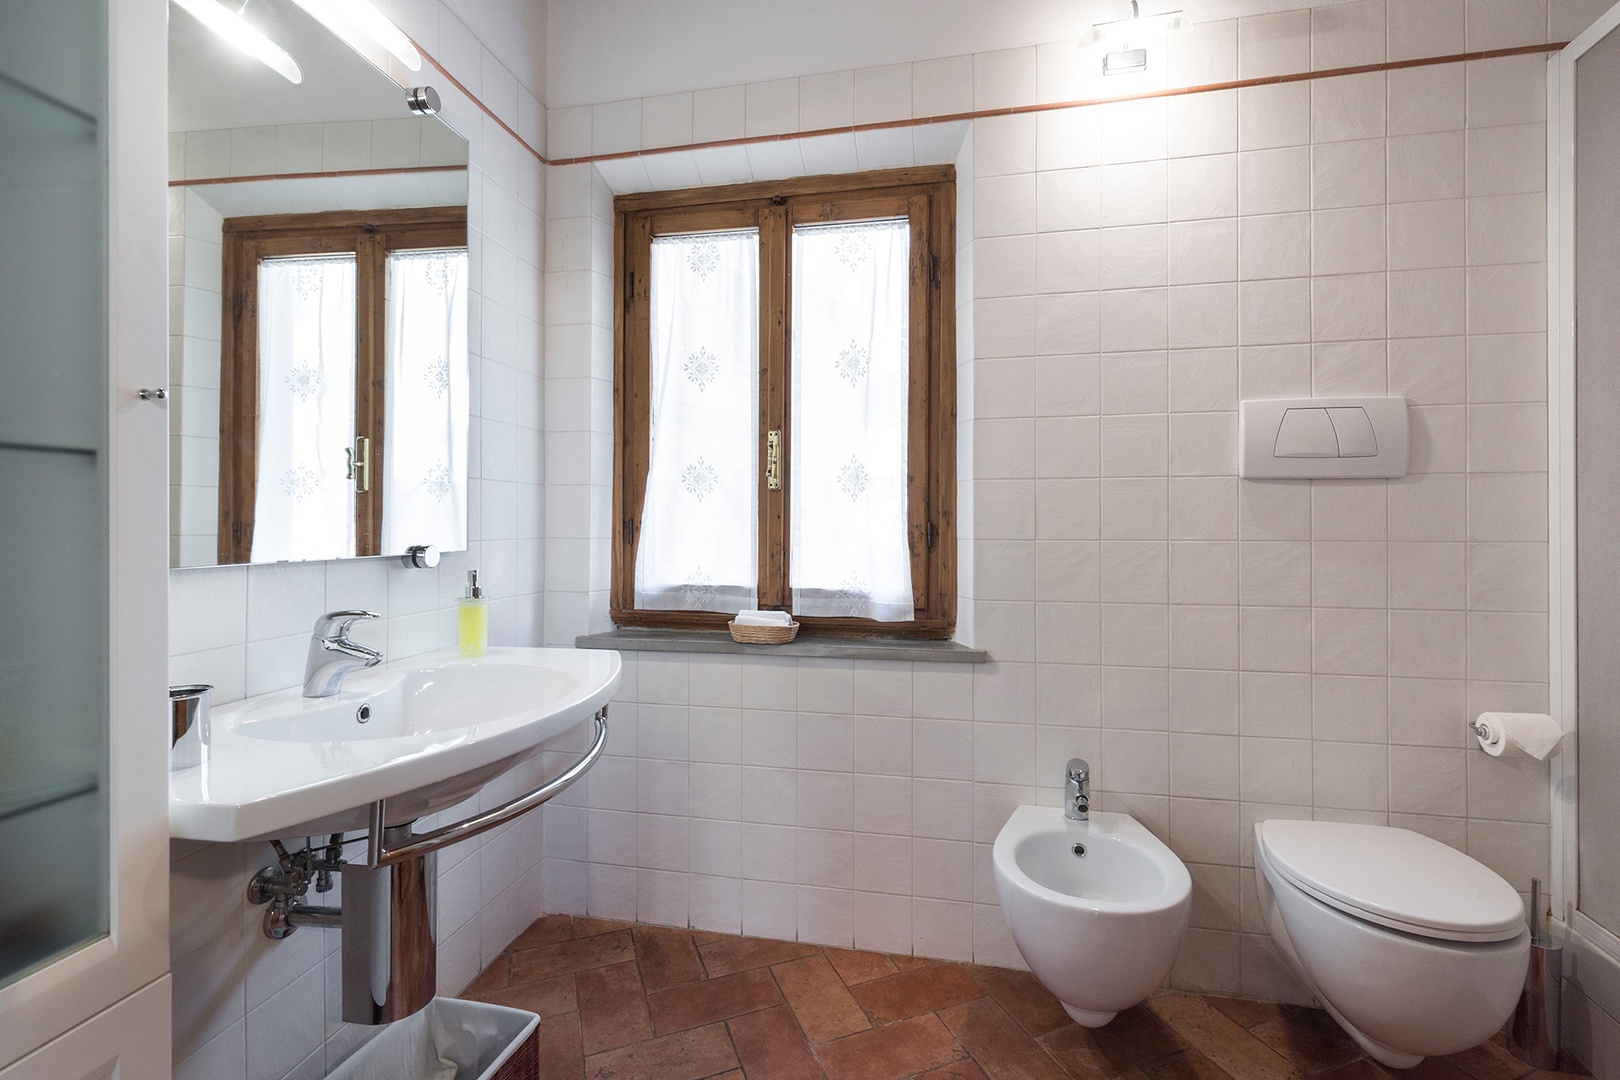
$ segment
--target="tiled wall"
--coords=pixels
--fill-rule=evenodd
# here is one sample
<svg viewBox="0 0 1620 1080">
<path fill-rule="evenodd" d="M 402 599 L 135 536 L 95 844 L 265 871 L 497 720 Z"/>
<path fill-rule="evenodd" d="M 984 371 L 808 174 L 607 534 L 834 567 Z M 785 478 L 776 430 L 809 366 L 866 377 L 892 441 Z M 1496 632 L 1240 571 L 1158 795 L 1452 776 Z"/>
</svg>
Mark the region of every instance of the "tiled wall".
<svg viewBox="0 0 1620 1080">
<path fill-rule="evenodd" d="M 543 559 L 541 274 L 545 179 L 539 159 L 438 74 L 426 70 L 412 82 L 432 81 L 444 99 L 444 119 L 469 140 L 470 347 L 473 377 L 471 551 L 447 556 L 437 571 L 414 571 L 385 559 L 173 571 L 170 579 L 171 682 L 213 682 L 216 703 L 299 684 L 311 625 L 318 613 L 343 606 L 381 611 L 385 619 L 356 628 L 356 635 L 396 659 L 455 644 L 454 602 L 469 566 L 480 567 L 491 599 L 491 642 L 534 645 L 540 641 Z M 206 845 L 176 842 L 171 873 L 176 1077 L 203 1080 L 274 1080 L 322 1076 L 371 1031 L 340 1024 L 335 931 L 304 930 L 277 944 L 260 934 L 260 911 L 242 897 L 249 873 L 274 861 L 268 845 Z M 535 817 L 448 850 L 440 861 L 439 986 L 446 993 L 459 989 L 541 910 L 541 822 Z M 390 4 L 389 15 L 532 148 L 544 146 L 543 114 L 534 98 L 437 1 Z M 539 763 L 506 781 L 509 786 L 538 778 Z M 491 806 L 504 794 L 486 790 L 481 797 Z"/>
<path fill-rule="evenodd" d="M 172 187 L 169 192 L 169 280 L 170 302 L 169 380 L 170 458 L 170 565 L 205 565 L 217 561 L 219 409 L 223 217 L 193 192 Z"/>
<path fill-rule="evenodd" d="M 1300 993 L 1272 959 L 1255 901 L 1250 828 L 1265 816 L 1311 816 L 1409 826 L 1467 850 L 1523 888 L 1549 864 L 1546 766 L 1490 758 L 1469 746 L 1464 721 L 1482 709 L 1544 709 L 1546 700 L 1545 58 L 1530 55 L 979 120 L 971 132 L 971 273 L 960 327 L 974 354 L 960 378 L 966 427 L 962 504 L 973 534 L 962 554 L 974 641 L 994 658 L 981 667 L 630 654 L 609 753 L 567 805 L 546 810 L 547 908 L 1015 964 L 990 881 L 989 844 L 1014 805 L 1056 801 L 1063 760 L 1090 758 L 1101 807 L 1136 813 L 1189 863 L 1195 882 L 1194 920 L 1173 979 L 1178 986 L 1272 998 Z M 1011 106 L 1548 42 L 1580 30 L 1602 4 L 1367 1 L 1203 25 L 1170 43 L 1142 81 L 1104 80 L 1065 43 L 565 110 L 552 114 L 552 156 L 560 158 Z M 611 190 L 715 181 L 675 153 L 553 170 L 549 310 L 548 394 L 569 378 L 572 459 L 548 454 L 547 642 L 560 644 L 605 622 L 611 374 Z M 1235 477 L 1236 409 L 1240 397 L 1390 393 L 1411 402 L 1412 473 L 1400 481 L 1246 482 Z M 729 147 L 736 169 L 808 169 L 883 132 Z"/>
</svg>

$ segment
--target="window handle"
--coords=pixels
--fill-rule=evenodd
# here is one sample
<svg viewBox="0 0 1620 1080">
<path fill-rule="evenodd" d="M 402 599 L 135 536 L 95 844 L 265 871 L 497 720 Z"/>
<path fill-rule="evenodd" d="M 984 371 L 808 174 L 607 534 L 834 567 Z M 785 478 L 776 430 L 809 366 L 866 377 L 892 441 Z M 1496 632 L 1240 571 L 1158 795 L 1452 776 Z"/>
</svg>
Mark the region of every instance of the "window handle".
<svg viewBox="0 0 1620 1080">
<path fill-rule="evenodd" d="M 369 491 L 371 457 L 370 452 L 370 438 L 366 436 L 357 436 L 354 448 L 346 449 L 347 466 L 346 478 L 355 481 L 357 493 L 365 493 Z"/>
<path fill-rule="evenodd" d="M 773 491 L 778 491 L 782 489 L 781 469 L 781 450 L 782 432 L 778 430 L 771 430 L 767 434 L 766 475 L 767 489 Z"/>
</svg>

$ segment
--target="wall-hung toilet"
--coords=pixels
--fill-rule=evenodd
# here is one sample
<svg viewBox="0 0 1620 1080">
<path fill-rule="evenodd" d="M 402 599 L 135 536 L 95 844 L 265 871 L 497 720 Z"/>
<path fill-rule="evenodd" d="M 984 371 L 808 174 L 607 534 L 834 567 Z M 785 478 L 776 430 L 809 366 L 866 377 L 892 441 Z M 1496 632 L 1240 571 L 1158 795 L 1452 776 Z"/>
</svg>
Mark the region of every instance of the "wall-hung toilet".
<svg viewBox="0 0 1620 1080">
<path fill-rule="evenodd" d="M 1510 884 L 1478 861 L 1429 837 L 1405 829 L 1319 821 L 1266 820 L 1255 825 L 1255 858 L 1261 907 L 1272 936 L 1289 965 L 1335 1019 L 1375 1060 L 1395 1068 L 1411 1068 L 1425 1057 L 1453 1053 L 1478 1045 L 1502 1027 L 1518 1000 L 1527 968 L 1529 941 L 1521 898 Z"/>
</svg>

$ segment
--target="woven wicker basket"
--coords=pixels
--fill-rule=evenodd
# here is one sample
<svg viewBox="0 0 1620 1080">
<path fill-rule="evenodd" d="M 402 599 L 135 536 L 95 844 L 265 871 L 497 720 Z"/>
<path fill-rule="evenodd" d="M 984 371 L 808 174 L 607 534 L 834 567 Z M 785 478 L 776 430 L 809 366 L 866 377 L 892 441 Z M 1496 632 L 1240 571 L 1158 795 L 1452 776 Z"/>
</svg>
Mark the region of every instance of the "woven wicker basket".
<svg viewBox="0 0 1620 1080">
<path fill-rule="evenodd" d="M 511 1057 L 496 1070 L 492 1080 L 539 1080 L 538 1027 L 516 1048 Z"/>
<path fill-rule="evenodd" d="M 740 643 L 757 644 L 783 644 L 793 641 L 800 627 L 796 621 L 786 626 L 773 626 L 739 625 L 735 620 L 728 623 L 733 640 Z"/>
</svg>

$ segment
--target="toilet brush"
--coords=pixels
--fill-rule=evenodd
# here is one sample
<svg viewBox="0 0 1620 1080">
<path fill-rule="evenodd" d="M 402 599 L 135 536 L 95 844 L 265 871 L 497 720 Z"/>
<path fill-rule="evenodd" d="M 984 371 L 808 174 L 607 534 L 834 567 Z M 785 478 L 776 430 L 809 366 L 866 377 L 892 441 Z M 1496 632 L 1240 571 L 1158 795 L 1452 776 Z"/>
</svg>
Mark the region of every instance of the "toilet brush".
<svg viewBox="0 0 1620 1080">
<path fill-rule="evenodd" d="M 1508 1027 L 1508 1047 L 1515 1056 L 1536 1068 L 1552 1070 L 1557 1068 L 1559 1055 L 1562 947 L 1551 936 L 1544 921 L 1540 879 L 1532 879 L 1529 923 L 1531 939 L 1527 972 L 1521 998 Z"/>
</svg>

